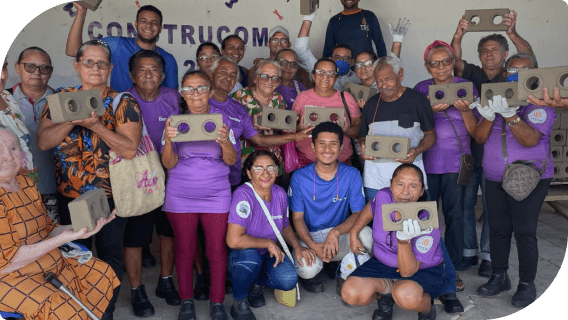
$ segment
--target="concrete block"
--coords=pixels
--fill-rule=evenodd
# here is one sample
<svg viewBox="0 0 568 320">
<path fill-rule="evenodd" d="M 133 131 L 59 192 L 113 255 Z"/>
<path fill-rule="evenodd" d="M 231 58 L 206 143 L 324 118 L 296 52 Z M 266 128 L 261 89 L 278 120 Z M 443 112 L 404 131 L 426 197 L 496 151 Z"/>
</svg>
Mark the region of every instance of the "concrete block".
<svg viewBox="0 0 568 320">
<path fill-rule="evenodd" d="M 562 162 L 564 158 L 564 152 L 563 152 L 565 147 L 561 146 L 551 146 L 551 152 L 552 156 L 551 157 L 551 161 L 554 161 L 554 163 Z"/>
<path fill-rule="evenodd" d="M 375 96 L 378 92 L 378 90 L 374 89 L 374 88 L 352 83 L 346 83 L 344 87 L 344 92 L 347 92 L 351 94 L 357 103 L 360 99 L 367 101 L 368 101 L 370 97 Z"/>
<path fill-rule="evenodd" d="M 297 115 L 296 111 L 271 108 L 260 107 L 258 111 L 263 113 L 258 119 L 258 125 L 274 129 L 289 130 L 296 131 Z"/>
<path fill-rule="evenodd" d="M 51 118 L 53 123 L 59 123 L 90 118 L 93 110 L 99 117 L 105 114 L 105 109 L 102 101 L 101 94 L 97 88 L 93 90 L 70 92 L 64 92 L 47 96 Z"/>
<path fill-rule="evenodd" d="M 560 96 L 563 98 L 568 98 L 568 85 L 565 83 L 568 78 L 568 66 L 564 66 L 560 67 L 556 67 L 525 70 L 520 70 L 518 75 L 519 91 L 519 99 L 523 100 L 527 100 L 529 93 L 539 99 L 543 99 L 542 89 L 546 87 L 549 89 L 549 94 L 550 98 L 553 98 L 553 89 L 558 87 Z"/>
<path fill-rule="evenodd" d="M 563 112 L 561 113 L 557 113 L 557 119 L 560 118 L 560 129 L 568 129 L 568 114 L 567 112 Z"/>
<path fill-rule="evenodd" d="M 561 178 L 568 178 L 568 162 L 563 162 L 561 163 L 560 164 L 560 174 L 562 175 Z"/>
<path fill-rule="evenodd" d="M 383 227 L 385 231 L 403 231 L 403 221 L 410 219 L 414 219 L 419 221 L 419 224 L 422 230 L 427 229 L 430 227 L 439 228 L 438 214 L 436 201 L 431 201 L 427 202 L 401 203 L 387 204 L 383 204 L 382 209 Z M 391 220 L 391 213 L 395 212 L 396 211 L 401 212 L 402 218 L 396 222 Z M 429 215 L 426 220 L 420 220 L 417 215 L 423 210 L 429 211 Z"/>
<path fill-rule="evenodd" d="M 93 11 L 96 11 L 102 1 L 103 0 L 84 0 L 82 1 L 77 1 L 78 3 L 79 4 L 84 7 Z"/>
<path fill-rule="evenodd" d="M 473 102 L 473 82 L 464 82 L 462 83 L 454 83 L 439 85 L 429 85 L 429 98 L 431 106 L 443 103 L 453 105 L 457 100 Z"/>
<path fill-rule="evenodd" d="M 393 159 L 406 159 L 410 148 L 410 138 L 406 137 L 375 136 L 371 135 L 367 135 L 365 141 L 365 155 L 367 156 L 380 158 Z"/>
<path fill-rule="evenodd" d="M 505 14 L 509 14 L 511 10 L 507 9 L 484 9 L 480 10 L 465 10 L 465 19 L 469 21 L 469 26 L 467 32 L 499 31 L 505 31 L 509 28 L 501 22 L 503 18 Z M 501 17 L 501 20 L 498 24 L 494 23 L 494 19 L 497 17 Z"/>
<path fill-rule="evenodd" d="M 565 145 L 567 140 L 566 139 L 567 130 L 558 129 L 556 130 L 552 130 L 550 138 L 550 142 L 552 146 L 563 146 Z"/>
<path fill-rule="evenodd" d="M 101 218 L 107 218 L 110 214 L 110 209 L 104 189 L 94 189 L 96 190 L 91 190 L 72 201 L 68 205 L 73 228 L 75 232 L 79 231 L 82 227 L 87 227 L 88 231 L 92 231 L 96 226 L 96 222 Z"/>
<path fill-rule="evenodd" d="M 560 179 L 564 178 L 564 175 L 562 170 L 561 172 L 561 167 L 563 163 L 561 162 L 557 163 L 554 163 L 554 168 L 553 179 Z"/>
<path fill-rule="evenodd" d="M 563 153 L 562 160 L 560 161 L 567 162 L 568 162 L 568 146 L 564 146 L 563 149 Z"/>
<path fill-rule="evenodd" d="M 344 124 L 345 108 L 323 108 L 309 107 L 305 107 L 303 115 L 304 123 L 306 125 L 311 124 L 313 127 L 322 122 L 333 121 L 338 121 L 342 128 Z"/>
<path fill-rule="evenodd" d="M 561 121 L 563 112 L 558 111 L 560 110 L 555 110 L 557 116 L 553 125 L 552 129 L 560 129 L 561 125 Z M 568 129 L 568 128 L 564 128 L 564 129 Z"/>
<path fill-rule="evenodd" d="M 178 135 L 170 140 L 173 142 L 200 141 L 215 140 L 218 138 L 218 132 L 221 127 L 223 127 L 223 122 L 222 115 L 217 113 L 213 113 L 209 114 L 188 114 L 171 116 L 170 126 L 178 128 Z"/>
<path fill-rule="evenodd" d="M 319 5 L 319 0 L 301 0 L 300 3 L 300 14 L 303 15 L 309 15 L 313 13 Z"/>
<path fill-rule="evenodd" d="M 526 106 L 528 103 L 525 97 L 525 101 L 519 99 L 518 97 L 519 87 L 518 83 L 512 82 L 507 82 L 503 83 L 483 83 L 480 95 L 481 102 L 480 102 L 482 106 L 487 106 L 489 105 L 488 101 L 492 99 L 494 95 L 499 95 L 506 98 L 509 106 Z"/>
</svg>

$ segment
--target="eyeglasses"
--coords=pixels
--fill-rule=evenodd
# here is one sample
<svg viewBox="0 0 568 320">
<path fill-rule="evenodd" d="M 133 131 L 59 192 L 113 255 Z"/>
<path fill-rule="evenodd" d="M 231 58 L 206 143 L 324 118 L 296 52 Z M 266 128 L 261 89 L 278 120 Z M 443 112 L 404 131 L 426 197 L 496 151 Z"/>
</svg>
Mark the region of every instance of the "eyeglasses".
<svg viewBox="0 0 568 320">
<path fill-rule="evenodd" d="M 270 41 L 272 44 L 277 44 L 279 42 L 282 44 L 286 44 L 290 41 L 286 38 L 274 38 L 270 39 Z"/>
<path fill-rule="evenodd" d="M 258 74 L 258 78 L 259 76 L 262 81 L 268 81 L 270 78 L 272 81 L 273 82 L 279 82 L 281 79 L 281 77 L 277 76 L 271 76 L 267 74 Z"/>
<path fill-rule="evenodd" d="M 270 165 L 265 169 L 264 167 L 260 166 L 256 166 L 252 167 L 253 172 L 257 175 L 259 175 L 263 174 L 265 170 L 267 171 L 269 175 L 273 175 L 277 174 L 278 170 L 278 166 L 274 165 Z"/>
<path fill-rule="evenodd" d="M 373 65 L 374 61 L 372 60 L 365 60 L 367 61 L 359 62 L 355 63 L 354 65 L 356 69 L 359 69 L 363 67 L 371 67 Z"/>
<path fill-rule="evenodd" d="M 39 70 L 40 74 L 44 75 L 48 75 L 49 74 L 53 71 L 53 67 L 45 65 L 39 66 L 38 66 L 33 63 L 19 63 L 24 65 L 24 70 L 29 73 L 34 73 L 39 67 Z"/>
<path fill-rule="evenodd" d="M 449 66 L 452 62 L 455 59 L 451 58 L 445 58 L 445 59 L 438 61 L 431 61 L 426 63 L 432 68 L 437 68 L 441 62 L 443 66 Z"/>
<path fill-rule="evenodd" d="M 204 55 L 199 56 L 198 59 L 204 61 L 206 60 L 211 61 L 217 60 L 219 57 L 219 55 L 215 54 L 211 54 L 210 56 Z"/>
<path fill-rule="evenodd" d="M 194 94 L 194 93 L 196 90 L 198 94 L 205 94 L 209 92 L 210 91 L 210 87 L 204 86 L 200 86 L 196 88 L 189 86 L 187 87 L 183 87 L 180 89 L 180 93 L 184 95 L 190 96 Z"/>
<path fill-rule="evenodd" d="M 508 67 L 507 70 L 508 73 L 511 74 L 516 74 L 521 70 L 528 70 L 531 68 L 527 67 L 518 68 L 514 67 Z"/>
<path fill-rule="evenodd" d="M 289 61 L 284 59 L 280 59 L 279 62 L 280 63 L 282 67 L 287 67 L 296 68 L 298 67 L 298 63 L 293 61 Z"/>
<path fill-rule="evenodd" d="M 334 55 L 330 58 L 335 61 L 339 60 L 343 60 L 349 63 L 351 62 L 352 58 L 353 57 L 348 56 L 344 56 Z"/>
<path fill-rule="evenodd" d="M 329 77 L 334 77 L 338 74 L 337 73 L 336 71 L 328 71 L 321 69 L 319 69 L 314 71 L 316 75 L 320 76 L 324 76 L 327 75 Z"/>
<path fill-rule="evenodd" d="M 110 68 L 111 63 L 104 61 L 100 61 L 96 62 L 92 60 L 88 59 L 84 60 L 81 60 L 82 64 L 85 68 L 92 68 L 96 65 L 98 65 L 98 68 L 104 70 L 106 70 Z"/>
</svg>

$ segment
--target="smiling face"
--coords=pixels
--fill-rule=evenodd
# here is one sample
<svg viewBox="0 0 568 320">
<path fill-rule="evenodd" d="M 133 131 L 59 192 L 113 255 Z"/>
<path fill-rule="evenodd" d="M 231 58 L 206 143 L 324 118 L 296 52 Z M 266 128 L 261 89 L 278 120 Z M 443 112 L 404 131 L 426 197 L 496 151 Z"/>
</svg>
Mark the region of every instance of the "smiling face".
<svg viewBox="0 0 568 320">
<path fill-rule="evenodd" d="M 404 168 L 398 172 L 398 173 L 391 181 L 390 189 L 391 189 L 395 202 L 398 203 L 417 202 L 419 198 L 423 195 L 424 191 L 424 186 L 420 179 L 415 169 L 409 168 Z"/>
<path fill-rule="evenodd" d="M 25 69 L 25 64 L 33 64 L 37 66 L 52 66 L 48 58 L 44 53 L 31 50 L 28 50 L 24 55 L 20 63 L 15 65 L 15 69 L 17 74 L 18 74 L 23 85 L 27 87 L 36 87 L 41 89 L 39 90 L 46 90 L 47 88 L 48 82 L 51 78 L 52 72 L 46 75 L 40 74 L 40 68 L 36 68 L 36 70 L 32 73 L 28 73 Z"/>
<path fill-rule="evenodd" d="M 238 64 L 243 58 L 244 56 L 245 51 L 245 47 L 243 41 L 238 38 L 231 38 L 226 41 L 225 48 L 226 49 L 222 50 L 223 55 L 225 55 Z"/>
<path fill-rule="evenodd" d="M 208 45 L 207 45 L 203 47 L 197 55 L 198 57 L 198 65 L 200 69 L 201 70 L 209 74 L 210 69 L 212 65 L 219 57 L 219 53 L 212 47 Z M 206 58 L 204 59 L 200 58 L 202 57 Z"/>
<path fill-rule="evenodd" d="M 269 173 L 267 169 L 268 167 L 272 166 L 276 167 L 276 165 L 272 158 L 268 156 L 258 156 L 255 160 L 252 166 L 253 169 L 245 171 L 250 179 L 254 187 L 260 187 L 259 189 L 266 190 L 271 188 L 275 181 L 277 176 L 277 171 L 273 174 Z M 256 167 L 262 167 L 263 169 L 260 174 L 257 174 L 254 169 Z"/>
<path fill-rule="evenodd" d="M 367 53 L 360 53 L 355 60 L 355 64 L 359 63 L 363 63 L 360 68 L 355 68 L 355 72 L 357 77 L 362 81 L 366 80 L 373 77 L 372 67 L 372 63 L 368 66 L 363 65 L 366 61 L 368 63 L 373 61 L 371 55 Z"/>
<path fill-rule="evenodd" d="M 220 60 L 219 64 L 212 75 L 213 88 L 217 91 L 222 91 L 226 95 L 232 90 L 236 83 L 238 75 L 238 68 L 234 64 L 229 61 L 224 60 Z"/>
<path fill-rule="evenodd" d="M 402 67 L 399 71 L 398 75 L 394 73 L 392 66 L 385 64 L 379 64 L 375 69 L 374 74 L 378 89 L 381 94 L 381 98 L 386 101 L 393 101 L 397 99 L 402 89 L 401 81 L 403 80 L 403 72 Z"/>
<path fill-rule="evenodd" d="M 320 132 L 315 140 L 315 144 L 312 142 L 312 148 L 316 155 L 317 161 L 323 164 L 328 165 L 332 164 L 336 160 L 339 155 L 342 146 L 340 143 L 338 135 L 336 133 L 328 132 Z"/>
<path fill-rule="evenodd" d="M 432 76 L 436 84 L 437 83 L 444 83 L 450 79 L 451 79 L 453 70 L 455 65 L 455 62 L 450 55 L 447 50 L 443 48 L 439 48 L 432 51 L 430 57 L 425 65 L 427 70 Z M 446 59 L 451 59 L 451 64 L 444 66 L 442 61 L 449 61 Z M 439 63 L 437 67 L 433 67 L 429 64 L 432 62 L 437 62 Z"/>
<path fill-rule="evenodd" d="M 358 4 L 359 0 L 341 0 L 342 5 L 343 3 L 344 9 L 352 9 L 358 6 Z"/>
<path fill-rule="evenodd" d="M 479 54 L 479 58 L 481 62 L 484 69 L 496 69 L 502 67 L 508 55 L 508 51 L 503 51 L 500 45 L 497 41 L 491 40 L 487 40 L 482 46 L 481 50 Z"/>
<path fill-rule="evenodd" d="M 276 81 L 272 80 L 272 77 L 279 77 L 279 71 L 277 67 L 271 63 L 263 63 L 257 71 L 257 75 L 255 79 L 256 90 L 263 93 L 263 95 L 267 96 L 271 96 L 276 88 L 280 85 L 280 81 Z M 263 80 L 261 76 L 259 76 L 265 74 L 269 76 L 266 80 Z"/>
<path fill-rule="evenodd" d="M 157 90 L 161 84 L 165 77 L 156 59 L 148 57 L 149 58 L 143 58 L 138 60 L 135 66 L 134 70 L 134 74 L 132 79 L 136 87 L 145 91 L 149 92 Z"/>
<path fill-rule="evenodd" d="M 182 93 L 182 97 L 186 102 L 191 113 L 197 114 L 206 112 L 209 106 L 208 101 L 211 97 L 213 92 L 210 90 L 206 93 L 199 93 L 195 89 L 191 95 L 185 94 Z M 186 77 L 182 84 L 182 88 L 188 87 L 192 87 L 196 89 L 200 87 L 211 87 L 211 83 L 209 79 L 205 79 L 203 75 L 199 74 L 194 74 Z"/>
<path fill-rule="evenodd" d="M 337 67 L 335 64 L 328 61 L 322 61 L 315 66 L 312 75 L 314 82 L 315 87 L 320 90 L 328 90 L 333 89 L 336 80 L 336 76 L 329 76 L 327 72 L 337 72 Z M 323 70 L 324 73 L 320 75 L 314 70 Z"/>
<path fill-rule="evenodd" d="M 19 143 L 19 139 L 16 139 L 13 134 L 6 130 L 0 130 L 0 184 L 6 184 L 11 182 L 15 177 L 18 173 L 21 167 L 21 159 L 22 155 Z"/>
<path fill-rule="evenodd" d="M 81 62 L 74 61 L 75 70 L 78 72 L 81 79 L 82 84 L 85 85 L 97 86 L 106 85 L 108 77 L 112 70 L 112 64 L 106 69 L 101 69 L 97 64 L 100 60 L 110 64 L 106 51 L 100 46 L 92 45 L 85 48 L 85 49 L 81 58 L 82 61 L 89 60 L 95 62 L 94 67 L 90 68 L 85 67 L 83 63 Z"/>
<path fill-rule="evenodd" d="M 279 61 L 284 59 L 287 66 L 283 66 L 285 65 L 281 63 L 282 69 L 282 76 L 283 80 L 287 81 L 291 81 L 295 76 L 298 70 L 298 67 L 293 67 L 289 64 L 292 62 L 292 63 L 296 62 L 297 64 L 297 59 L 296 55 L 292 52 L 288 51 L 281 53 L 278 58 L 278 62 Z"/>
<path fill-rule="evenodd" d="M 282 32 L 276 32 L 269 40 L 268 45 L 271 54 L 271 58 L 276 56 L 280 50 L 290 48 L 291 44 L 288 37 Z"/>
<path fill-rule="evenodd" d="M 152 11 L 140 11 L 138 18 L 135 22 L 135 27 L 137 31 L 139 39 L 146 43 L 155 43 L 158 37 L 162 30 L 162 24 L 161 26 L 160 16 L 156 13 Z"/>
</svg>

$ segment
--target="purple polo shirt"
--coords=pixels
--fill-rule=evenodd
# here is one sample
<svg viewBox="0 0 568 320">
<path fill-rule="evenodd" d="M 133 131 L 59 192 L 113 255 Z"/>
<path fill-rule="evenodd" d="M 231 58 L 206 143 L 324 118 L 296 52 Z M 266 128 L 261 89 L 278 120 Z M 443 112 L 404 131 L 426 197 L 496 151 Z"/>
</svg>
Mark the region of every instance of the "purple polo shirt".
<svg viewBox="0 0 568 320">
<path fill-rule="evenodd" d="M 131 93 L 140 105 L 141 114 L 149 136 L 155 147 L 159 150 L 162 148 L 160 147 L 166 121 L 174 111 L 179 110 L 179 102 L 180 94 L 175 90 L 162 86 L 158 96 L 155 100 L 151 101 L 143 100 L 139 95 L 134 86 L 126 91 Z"/>
<path fill-rule="evenodd" d="M 390 232 L 383 229 L 382 214 L 382 204 L 386 204 L 395 203 L 390 187 L 379 190 L 375 197 L 370 203 L 370 207 L 373 214 L 373 224 L 372 233 L 374 242 L 373 247 L 373 255 L 382 263 L 393 268 L 398 268 L 397 256 L 398 244 L 395 231 Z M 422 235 L 411 239 L 412 250 L 417 260 L 421 262 L 420 269 L 425 269 L 439 265 L 443 260 L 443 255 L 440 243 L 441 233 L 440 228 L 433 230 L 431 233 Z M 420 218 L 424 217 L 422 213 L 418 217 Z"/>
<path fill-rule="evenodd" d="M 229 180 L 229 166 L 223 161 L 221 148 L 215 140 L 209 141 L 173 142 L 173 151 L 180 158 L 174 168 L 168 170 L 168 178 L 166 182 L 166 193 L 163 211 L 175 213 L 225 213 L 229 211 L 231 199 L 231 192 Z M 230 129 L 235 130 L 224 111 L 212 105 L 209 112 L 222 114 L 223 122 Z M 172 115 L 178 114 L 177 109 Z"/>
<path fill-rule="evenodd" d="M 280 93 L 283 97 L 286 103 L 286 108 L 287 110 L 291 110 L 291 109 L 298 94 L 298 93 L 294 84 L 290 87 L 285 86 L 281 84 L 274 90 Z M 306 90 L 308 89 L 302 84 L 303 83 L 298 82 L 297 82 L 301 93 L 302 92 Z"/>
<path fill-rule="evenodd" d="M 245 233 L 253 237 L 269 239 L 278 244 L 280 244 L 271 226 L 266 217 L 261 205 L 257 200 L 251 188 L 247 185 L 242 185 L 234 191 L 229 213 L 228 223 L 236 224 L 245 228 Z M 289 221 L 287 195 L 283 188 L 273 183 L 271 190 L 271 202 L 263 200 L 274 221 L 276 226 L 280 232 L 290 225 Z M 267 250 L 264 248 L 258 248 L 259 254 L 264 254 Z"/>
<path fill-rule="evenodd" d="M 230 174 L 229 179 L 232 186 L 240 184 L 241 178 L 242 165 L 241 160 L 241 144 L 240 140 L 241 136 L 248 140 L 258 134 L 253 125 L 251 117 L 248 114 L 246 110 L 239 102 L 229 96 L 226 101 L 222 103 L 215 100 L 213 98 L 209 99 L 209 103 L 212 107 L 214 106 L 219 109 L 223 110 L 228 117 L 231 126 L 228 125 L 230 129 L 229 134 L 230 140 L 237 153 L 237 161 L 234 165 L 230 166 Z"/>
<path fill-rule="evenodd" d="M 424 163 L 426 173 L 430 174 L 459 173 L 461 152 L 457 142 L 456 135 L 450 122 L 443 111 L 433 113 L 435 128 L 437 139 L 434 145 L 424 153 Z M 459 137 L 463 153 L 471 155 L 470 143 L 471 139 L 464 122 L 460 111 L 452 105 L 446 110 L 456 130 Z M 428 79 L 417 84 L 414 89 L 422 93 L 427 97 L 429 96 L 429 86 L 433 84 L 433 79 Z M 471 82 L 471 81 L 458 77 L 454 77 L 453 83 Z M 479 96 L 477 89 L 473 85 L 473 93 L 475 97 Z M 479 119 L 477 110 L 474 110 L 474 115 Z"/>
<path fill-rule="evenodd" d="M 508 156 L 507 163 L 510 164 L 517 160 L 539 160 L 543 163 L 536 161 L 532 163 L 541 171 L 544 162 L 550 151 L 549 147 L 551 131 L 556 118 L 556 114 L 553 108 L 537 106 L 530 104 L 524 107 L 520 106 L 516 113 L 522 120 L 542 134 L 541 137 L 535 146 L 528 148 L 523 146 L 517 141 L 508 125 L 505 125 L 507 150 Z M 501 182 L 505 167 L 505 163 L 502 154 L 502 147 L 501 136 L 503 117 L 499 114 L 496 115 L 491 132 L 485 144 L 483 162 L 483 169 L 486 179 L 497 182 Z M 554 168 L 552 155 L 550 155 L 549 163 L 541 179 L 553 178 Z"/>
</svg>

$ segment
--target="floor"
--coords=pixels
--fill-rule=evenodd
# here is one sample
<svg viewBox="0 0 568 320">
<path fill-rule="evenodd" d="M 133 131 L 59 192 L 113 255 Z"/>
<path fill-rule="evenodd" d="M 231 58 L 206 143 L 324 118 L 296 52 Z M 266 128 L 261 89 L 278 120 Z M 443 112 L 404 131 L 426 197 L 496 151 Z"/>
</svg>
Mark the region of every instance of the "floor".
<svg viewBox="0 0 568 320">
<path fill-rule="evenodd" d="M 555 312 L 562 310 L 562 305 L 556 305 L 555 309 L 541 306 L 545 303 L 551 304 L 559 299 L 547 294 L 545 302 L 539 300 L 521 312 L 509 303 L 518 283 L 518 263 L 516 247 L 514 241 L 511 249 L 509 274 L 512 284 L 512 290 L 492 298 L 482 298 L 476 295 L 476 289 L 488 280 L 477 275 L 477 266 L 460 274 L 465 284 L 465 290 L 457 294 L 465 309 L 463 314 L 446 314 L 437 300 L 437 319 L 495 319 L 518 313 L 506 319 L 536 319 L 539 315 L 545 318 L 568 319 L 568 314 L 559 315 Z M 347 308 L 342 305 L 340 299 L 335 293 L 335 280 L 331 280 L 322 272 L 318 277 L 324 284 L 325 292 L 314 294 L 301 290 L 301 299 L 294 309 L 279 305 L 275 300 L 272 289 L 265 288 L 266 306 L 253 310 L 258 319 L 285 319 L 289 320 L 302 319 L 309 320 L 370 319 L 376 304 L 355 308 Z M 561 266 L 565 256 L 568 232 L 568 220 L 557 214 L 549 205 L 544 204 L 540 214 L 537 236 L 539 248 L 539 257 L 538 272 L 536 281 L 537 293 L 539 297 L 553 282 Z M 156 312 L 155 316 L 147 319 L 177 319 L 179 307 L 170 306 L 154 295 L 159 275 L 159 266 L 143 269 L 143 283 Z M 130 287 L 126 274 L 114 318 L 121 320 L 139 319 L 133 315 L 130 305 Z M 209 319 L 208 308 L 209 302 L 197 302 L 196 303 L 197 319 Z M 394 319 L 417 319 L 417 313 L 403 310 L 395 306 Z M 155 257 L 159 257 L 158 238 L 150 246 Z M 232 296 L 227 294 L 224 304 L 228 313 L 232 302 Z M 562 208 L 568 213 L 568 201 L 559 201 Z M 481 224 L 477 223 L 478 236 L 481 231 Z M 478 204 L 477 212 L 479 217 L 481 210 Z M 556 292 L 561 292 L 557 286 Z"/>
</svg>

